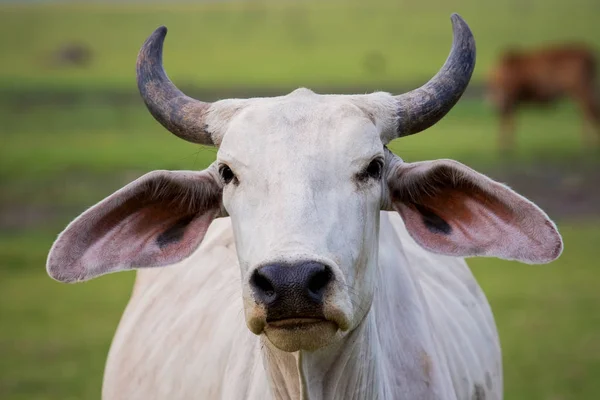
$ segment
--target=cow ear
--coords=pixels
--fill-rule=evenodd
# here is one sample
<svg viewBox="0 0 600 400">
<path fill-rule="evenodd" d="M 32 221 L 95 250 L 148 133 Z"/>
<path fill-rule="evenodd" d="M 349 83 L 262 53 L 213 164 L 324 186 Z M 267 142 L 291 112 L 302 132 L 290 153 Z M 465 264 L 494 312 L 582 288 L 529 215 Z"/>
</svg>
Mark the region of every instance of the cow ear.
<svg viewBox="0 0 600 400">
<path fill-rule="evenodd" d="M 404 163 L 397 156 L 388 169 L 387 182 L 389 192 L 390 208 L 400 213 L 410 234 L 422 247 L 433 252 L 447 255 L 464 257 L 473 256 L 491 256 L 531 263 L 546 263 L 555 259 L 561 254 L 563 247 L 562 239 L 555 225 L 541 209 L 507 187 L 453 160 L 443 160 L 412 163 Z"/>
<path fill-rule="evenodd" d="M 67 226 L 52 246 L 47 261 L 47 272 L 53 278 L 62 282 L 84 281 L 108 273 L 137 268 L 164 266 L 177 262 L 189 256 L 200 244 L 212 220 L 221 214 L 221 184 L 214 171 L 210 168 L 202 172 L 180 171 L 155 171 L 142 176 L 89 209 Z"/>
</svg>

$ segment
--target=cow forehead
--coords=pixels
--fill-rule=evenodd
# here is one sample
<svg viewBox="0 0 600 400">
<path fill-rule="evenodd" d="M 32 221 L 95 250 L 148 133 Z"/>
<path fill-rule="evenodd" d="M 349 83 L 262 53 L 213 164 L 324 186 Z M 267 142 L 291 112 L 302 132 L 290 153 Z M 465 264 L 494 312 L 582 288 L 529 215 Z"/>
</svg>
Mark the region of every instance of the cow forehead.
<svg viewBox="0 0 600 400">
<path fill-rule="evenodd" d="M 382 132 L 388 130 L 394 122 L 393 101 L 391 95 L 384 93 L 354 96 L 344 95 L 319 95 L 307 89 L 299 89 L 285 96 L 268 98 L 256 98 L 238 101 L 228 101 L 215 103 L 216 109 L 215 114 L 220 118 L 227 117 L 228 121 L 221 134 L 219 154 L 222 158 L 240 158 L 246 162 L 251 162 L 254 154 L 267 161 L 279 155 L 283 163 L 284 157 L 317 156 L 323 158 L 334 154 L 341 154 L 348 158 L 368 157 L 383 148 L 380 136 Z"/>
</svg>

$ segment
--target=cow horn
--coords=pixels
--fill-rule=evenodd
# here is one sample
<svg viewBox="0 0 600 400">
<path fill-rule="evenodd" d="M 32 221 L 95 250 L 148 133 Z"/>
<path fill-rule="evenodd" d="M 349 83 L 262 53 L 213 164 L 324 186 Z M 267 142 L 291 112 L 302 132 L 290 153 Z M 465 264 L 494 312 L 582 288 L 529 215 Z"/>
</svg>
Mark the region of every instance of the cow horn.
<svg viewBox="0 0 600 400">
<path fill-rule="evenodd" d="M 167 27 L 161 26 L 154 31 L 143 44 L 137 59 L 137 82 L 140 93 L 147 107 L 156 120 L 171 132 L 183 139 L 191 142 L 210 145 L 214 144 L 205 122 L 205 115 L 211 104 L 196 100 L 187 96 L 182 92 L 171 82 L 163 68 L 162 61 L 163 44 L 167 31 Z"/>
<path fill-rule="evenodd" d="M 453 44 L 449 55 L 444 65 L 434 77 L 423 86 L 404 94 L 396 96 L 398 115 L 398 124 L 396 132 L 397 138 L 417 133 L 430 127 L 443 118 L 457 102 L 464 92 L 471 78 L 475 65 L 476 54 L 474 37 L 466 22 L 457 14 L 452 14 L 451 19 L 453 27 Z"/>
</svg>

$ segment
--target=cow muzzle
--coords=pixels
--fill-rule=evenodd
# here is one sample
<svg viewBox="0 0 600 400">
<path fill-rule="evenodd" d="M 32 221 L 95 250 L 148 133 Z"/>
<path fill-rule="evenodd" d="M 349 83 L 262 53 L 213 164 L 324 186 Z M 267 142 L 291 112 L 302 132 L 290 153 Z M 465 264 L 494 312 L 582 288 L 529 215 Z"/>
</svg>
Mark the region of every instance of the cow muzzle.
<svg viewBox="0 0 600 400">
<path fill-rule="evenodd" d="M 348 319 L 334 304 L 337 280 L 331 267 L 319 262 L 308 261 L 293 263 L 271 263 L 255 269 L 250 278 L 249 284 L 256 306 L 263 311 L 250 316 L 249 327 L 255 334 L 264 333 L 274 346 L 284 351 L 313 350 L 324 346 L 331 342 L 339 330 L 348 330 Z"/>
</svg>

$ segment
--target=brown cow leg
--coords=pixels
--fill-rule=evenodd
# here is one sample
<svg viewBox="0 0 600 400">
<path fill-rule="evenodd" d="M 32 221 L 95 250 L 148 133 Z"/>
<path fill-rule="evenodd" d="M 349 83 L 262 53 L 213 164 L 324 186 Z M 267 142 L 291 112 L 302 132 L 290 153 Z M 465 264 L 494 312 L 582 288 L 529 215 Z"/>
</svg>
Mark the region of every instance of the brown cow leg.
<svg viewBox="0 0 600 400">
<path fill-rule="evenodd" d="M 587 87 L 581 89 L 576 92 L 574 97 L 580 108 L 583 115 L 584 123 L 582 127 L 582 137 L 584 146 L 593 146 L 597 147 L 600 143 L 600 105 L 597 98 L 595 96 L 591 87 Z"/>
<path fill-rule="evenodd" d="M 514 114 L 512 110 L 502 110 L 500 117 L 499 147 L 501 154 L 506 154 L 510 153 L 514 150 L 515 144 L 515 133 Z"/>
</svg>

